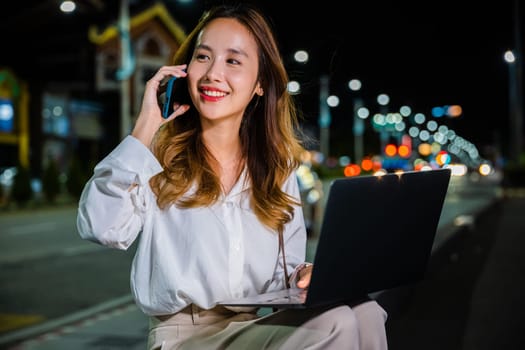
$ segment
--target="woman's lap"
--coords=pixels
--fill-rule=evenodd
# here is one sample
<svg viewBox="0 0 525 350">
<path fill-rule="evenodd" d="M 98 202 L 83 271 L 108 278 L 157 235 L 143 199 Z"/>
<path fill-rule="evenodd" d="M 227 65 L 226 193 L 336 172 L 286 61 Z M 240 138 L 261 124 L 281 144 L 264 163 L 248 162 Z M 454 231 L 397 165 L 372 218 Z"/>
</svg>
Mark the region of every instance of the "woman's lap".
<svg viewBox="0 0 525 350">
<path fill-rule="evenodd" d="M 208 324 L 205 316 L 199 318 L 203 323 L 196 325 L 191 324 L 191 315 L 177 325 L 163 325 L 157 328 L 154 335 L 150 332 L 150 349 L 162 349 L 158 347 L 153 347 L 152 338 L 157 345 L 165 341 L 164 349 L 278 349 L 284 350 L 309 349 L 387 349 L 384 325 L 386 314 L 382 308 L 373 300 L 350 308 L 346 305 L 300 309 L 291 309 L 281 310 L 258 318 L 253 314 L 240 314 L 226 315 L 218 321 Z"/>
</svg>

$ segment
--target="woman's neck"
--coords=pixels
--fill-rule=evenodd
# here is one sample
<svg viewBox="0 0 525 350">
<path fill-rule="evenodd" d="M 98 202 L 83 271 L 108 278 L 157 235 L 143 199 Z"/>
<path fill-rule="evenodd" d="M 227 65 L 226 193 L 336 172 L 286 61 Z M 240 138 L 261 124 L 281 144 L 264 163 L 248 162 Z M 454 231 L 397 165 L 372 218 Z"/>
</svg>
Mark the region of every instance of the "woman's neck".
<svg viewBox="0 0 525 350">
<path fill-rule="evenodd" d="M 244 166 L 244 160 L 238 130 L 218 130 L 218 128 L 210 129 L 203 132 L 203 140 L 212 158 L 211 165 L 220 180 L 224 193 L 228 194 L 238 180 Z"/>
</svg>

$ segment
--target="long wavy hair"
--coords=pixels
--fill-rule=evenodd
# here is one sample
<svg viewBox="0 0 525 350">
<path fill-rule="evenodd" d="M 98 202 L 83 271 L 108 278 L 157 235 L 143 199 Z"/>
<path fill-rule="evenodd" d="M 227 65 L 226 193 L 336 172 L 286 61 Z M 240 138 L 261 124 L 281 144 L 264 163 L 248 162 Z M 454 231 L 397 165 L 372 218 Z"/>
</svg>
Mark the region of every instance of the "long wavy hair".
<svg viewBox="0 0 525 350">
<path fill-rule="evenodd" d="M 216 6 L 205 12 L 179 49 L 174 58 L 174 64 L 188 63 L 192 56 L 198 34 L 208 23 L 218 18 L 233 18 L 245 26 L 253 35 L 258 47 L 258 56 L 259 66 L 258 79 L 264 92 L 263 96 L 255 95 L 247 107 L 239 131 L 242 155 L 246 162 L 247 171 L 251 186 L 250 202 L 253 210 L 260 221 L 271 229 L 282 232 L 284 224 L 290 221 L 294 214 L 293 206 L 301 203 L 281 190 L 285 181 L 300 163 L 300 156 L 304 149 L 301 142 L 298 113 L 294 101 L 287 91 L 288 76 L 279 52 L 278 46 L 268 21 L 261 12 L 251 5 L 241 4 Z M 211 205 L 220 197 L 222 189 L 219 178 L 213 170 L 210 162 L 211 156 L 202 139 L 200 120 L 196 108 L 190 108 L 185 114 L 164 125 L 159 131 L 151 148 L 165 170 L 151 178 L 150 183 L 160 208 L 165 208 L 173 204 L 183 208 L 188 208 Z"/>
</svg>

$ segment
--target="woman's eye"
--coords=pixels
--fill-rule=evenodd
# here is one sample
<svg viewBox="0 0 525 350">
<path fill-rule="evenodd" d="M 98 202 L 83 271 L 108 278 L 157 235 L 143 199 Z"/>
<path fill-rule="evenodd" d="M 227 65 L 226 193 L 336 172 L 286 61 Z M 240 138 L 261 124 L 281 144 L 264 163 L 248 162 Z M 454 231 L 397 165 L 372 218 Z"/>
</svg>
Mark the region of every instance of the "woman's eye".
<svg viewBox="0 0 525 350">
<path fill-rule="evenodd" d="M 196 59 L 201 60 L 206 60 L 210 58 L 207 55 L 203 54 L 197 54 L 196 57 Z"/>
<path fill-rule="evenodd" d="M 236 65 L 240 64 L 240 61 L 239 61 L 235 59 L 229 59 L 227 60 L 228 64 Z"/>
</svg>

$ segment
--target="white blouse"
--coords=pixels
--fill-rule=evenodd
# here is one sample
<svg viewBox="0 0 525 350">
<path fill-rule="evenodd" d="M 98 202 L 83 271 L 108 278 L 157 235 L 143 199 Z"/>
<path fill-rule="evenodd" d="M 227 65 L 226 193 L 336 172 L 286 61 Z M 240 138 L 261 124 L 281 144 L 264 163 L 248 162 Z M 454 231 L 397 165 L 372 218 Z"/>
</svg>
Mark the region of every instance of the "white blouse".
<svg viewBox="0 0 525 350">
<path fill-rule="evenodd" d="M 125 250 L 140 236 L 131 271 L 131 290 L 138 306 L 146 315 L 162 315 L 175 313 L 191 303 L 203 308 L 213 308 L 218 301 L 284 288 L 284 271 L 276 233 L 260 223 L 249 204 L 250 181 L 246 181 L 246 169 L 229 193 L 210 206 L 190 209 L 181 209 L 173 205 L 162 211 L 156 204 L 156 198 L 149 185 L 150 178 L 163 169 L 149 149 L 132 136 L 127 136 L 112 152 L 95 167 L 94 174 L 85 187 L 79 202 L 77 225 L 81 237 L 103 245 Z M 302 208 L 296 205 L 293 219 L 285 226 L 284 238 L 287 268 L 290 274 L 305 260 L 306 232 Z M 294 172 L 282 189 L 300 201 L 300 195 L 296 176 Z"/>
</svg>

